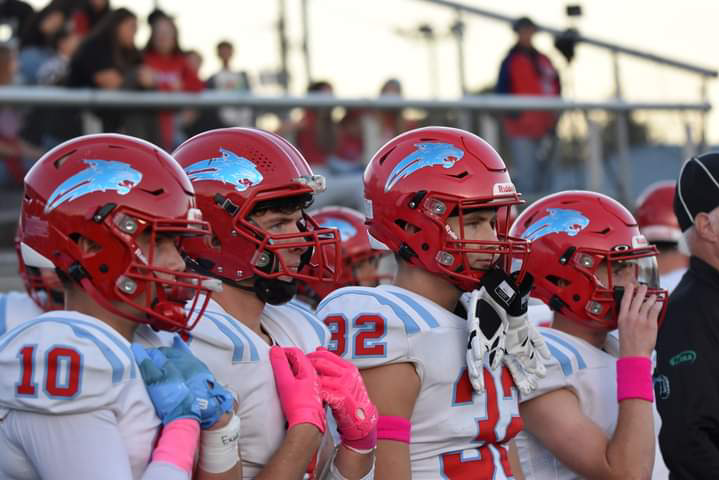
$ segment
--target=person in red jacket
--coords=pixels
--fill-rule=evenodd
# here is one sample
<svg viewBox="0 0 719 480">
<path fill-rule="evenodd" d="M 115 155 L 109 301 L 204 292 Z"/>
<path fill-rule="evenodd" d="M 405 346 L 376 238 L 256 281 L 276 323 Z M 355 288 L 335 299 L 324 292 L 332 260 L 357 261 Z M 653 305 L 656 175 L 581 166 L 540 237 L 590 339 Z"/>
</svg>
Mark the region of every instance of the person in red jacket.
<svg viewBox="0 0 719 480">
<path fill-rule="evenodd" d="M 544 111 L 526 111 L 507 114 L 504 119 L 504 128 L 509 140 L 512 157 L 513 174 L 518 190 L 527 193 L 546 191 L 551 190 L 552 168 L 552 160 L 556 144 L 556 135 L 555 128 L 559 117 L 554 112 Z M 517 35 L 517 42 L 509 51 L 501 63 L 496 90 L 499 94 L 521 95 L 559 96 L 561 91 L 559 75 L 548 57 L 537 50 L 531 43 L 536 30 L 534 22 L 526 16 L 514 21 L 513 28 Z"/>
<path fill-rule="evenodd" d="M 204 90 L 204 84 L 199 78 L 195 69 L 190 65 L 184 52 L 179 45 L 177 28 L 172 18 L 163 13 L 156 13 L 151 21 L 151 34 L 147 45 L 144 50 L 143 64 L 151 69 L 154 89 L 161 91 L 181 91 L 198 92 Z M 177 145 L 177 125 L 175 112 L 161 110 L 158 114 L 159 130 L 159 144 L 170 151 Z"/>
</svg>

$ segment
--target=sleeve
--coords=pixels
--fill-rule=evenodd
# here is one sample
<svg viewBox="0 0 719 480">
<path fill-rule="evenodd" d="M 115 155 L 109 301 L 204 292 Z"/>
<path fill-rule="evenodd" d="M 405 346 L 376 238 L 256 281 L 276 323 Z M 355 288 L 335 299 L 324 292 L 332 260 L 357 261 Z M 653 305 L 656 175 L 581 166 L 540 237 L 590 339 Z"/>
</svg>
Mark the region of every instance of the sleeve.
<svg viewBox="0 0 719 480">
<path fill-rule="evenodd" d="M 16 328 L 0 339 L 0 406 L 46 414 L 77 414 L 105 408 L 115 402 L 123 393 L 130 381 L 134 382 L 140 375 L 128 344 L 122 337 L 92 323 L 58 318 L 39 317 Z"/>
<path fill-rule="evenodd" d="M 659 439 L 662 454 L 669 469 L 677 478 L 692 479 L 719 478 L 719 373 L 717 369 L 717 332 L 709 332 L 713 324 L 708 320 L 716 318 L 704 314 L 697 321 L 702 325 L 697 325 L 694 321 L 686 322 L 682 314 L 672 319 L 668 313 L 669 329 L 660 332 L 660 341 L 657 347 L 658 359 L 655 378 L 657 406 L 662 422 Z M 674 312 L 691 312 L 696 315 L 691 309 L 680 310 L 674 307 Z M 681 328 L 673 328 L 678 322 L 682 324 Z"/>
<path fill-rule="evenodd" d="M 576 360 L 569 355 L 566 355 L 561 345 L 558 345 L 555 340 L 549 338 L 545 335 L 543 335 L 544 340 L 552 355 L 551 359 L 545 362 L 546 372 L 545 377 L 539 379 L 537 388 L 533 391 L 527 394 L 520 393 L 520 403 L 524 402 L 562 388 L 572 388 L 571 381 L 571 377 L 578 370 L 578 365 L 575 365 Z M 540 328 L 540 333 L 544 330 Z"/>
<path fill-rule="evenodd" d="M 328 349 L 351 361 L 361 369 L 396 363 L 413 362 L 409 344 L 409 335 L 414 335 L 421 331 L 417 321 L 403 306 L 376 289 L 356 289 L 334 293 L 319 305 L 317 315 L 327 327 L 331 335 Z"/>
<path fill-rule="evenodd" d="M 98 478 L 98 472 L 102 472 L 102 477 L 117 480 L 133 480 L 133 475 L 128 453 L 115 421 L 115 416 L 110 410 L 100 410 L 89 413 L 66 415 L 48 415 L 26 412 L 14 412 L 11 418 L 10 433 L 22 447 L 39 476 L 45 480 L 88 480 Z M 189 475 L 176 467 L 163 463 L 150 463 L 141 480 L 189 480 Z"/>
</svg>

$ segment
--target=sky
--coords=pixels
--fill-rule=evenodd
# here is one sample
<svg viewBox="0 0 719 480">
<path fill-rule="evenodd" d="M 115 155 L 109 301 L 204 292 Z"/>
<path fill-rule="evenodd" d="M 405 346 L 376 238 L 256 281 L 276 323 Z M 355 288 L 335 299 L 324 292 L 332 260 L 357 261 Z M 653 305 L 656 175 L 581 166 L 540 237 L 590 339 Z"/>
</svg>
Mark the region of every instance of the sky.
<svg viewBox="0 0 719 480">
<path fill-rule="evenodd" d="M 457 16 L 452 10 L 420 0 L 307 0 L 308 6 L 312 73 L 314 78 L 332 81 L 337 96 L 368 97 L 376 95 L 382 83 L 391 76 L 401 79 L 406 97 L 425 98 L 434 96 L 427 43 L 408 34 L 423 23 L 430 24 L 440 37 L 436 43 L 437 67 L 432 70 L 438 82 L 437 95 L 442 98 L 456 98 L 460 92 L 457 45 L 447 32 Z M 566 4 L 580 4 L 584 15 L 574 23 L 583 34 L 714 69 L 719 68 L 719 60 L 713 35 L 719 15 L 719 2 L 711 0 L 683 0 L 680 7 L 667 0 L 589 0 L 568 2 L 560 0 L 463 0 L 468 4 L 513 16 L 528 15 L 538 23 L 559 28 L 570 26 L 565 11 Z M 203 74 L 208 75 L 220 68 L 213 47 L 220 39 L 228 39 L 236 45 L 235 67 L 247 71 L 257 81 L 261 72 L 277 69 L 279 62 L 279 46 L 276 25 L 280 0 L 110 0 L 113 6 L 126 6 L 144 19 L 156 4 L 176 17 L 183 48 L 200 50 L 204 57 Z M 562 74 L 565 97 L 581 100 L 604 100 L 614 95 L 614 76 L 611 57 L 607 52 L 591 46 L 578 46 L 574 63 L 569 66 L 552 45 L 553 39 L 547 34 L 538 33 L 535 46 L 549 55 Z M 700 99 L 701 83 L 698 77 L 641 60 L 620 56 L 619 63 L 622 92 L 627 101 L 696 101 Z M 477 89 L 494 84 L 500 61 L 515 39 L 507 24 L 465 14 L 466 32 L 465 53 L 467 86 Z M 302 94 L 307 83 L 301 48 L 301 0 L 285 0 L 290 48 L 291 94 Z M 697 126 L 698 116 L 676 113 L 657 113 L 650 117 L 660 140 L 681 141 L 685 138 L 685 121 Z M 719 115 L 711 112 L 707 118 L 708 140 L 719 144 Z M 719 106 L 719 80 L 708 82 L 708 99 Z M 149 30 L 143 24 L 138 34 L 138 45 L 144 45 Z M 258 91 L 266 94 L 277 93 L 276 88 L 259 86 Z M 46 5 L 47 0 L 30 0 L 35 7 Z"/>
</svg>

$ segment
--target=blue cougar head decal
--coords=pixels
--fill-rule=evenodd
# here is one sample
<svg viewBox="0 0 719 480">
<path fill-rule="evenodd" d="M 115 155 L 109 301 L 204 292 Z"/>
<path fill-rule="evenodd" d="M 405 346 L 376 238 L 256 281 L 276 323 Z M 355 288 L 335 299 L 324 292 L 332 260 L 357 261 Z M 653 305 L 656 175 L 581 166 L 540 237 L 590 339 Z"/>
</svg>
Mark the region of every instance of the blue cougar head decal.
<svg viewBox="0 0 719 480">
<path fill-rule="evenodd" d="M 192 182 L 213 180 L 234 185 L 236 191 L 243 191 L 262 182 L 263 177 L 254 164 L 249 160 L 234 153 L 224 148 L 220 148 L 221 157 L 215 157 L 194 163 L 186 167 L 185 171 Z"/>
<path fill-rule="evenodd" d="M 565 233 L 570 236 L 575 236 L 590 224 L 590 220 L 578 211 L 565 209 L 551 208 L 547 208 L 548 215 L 540 218 L 530 225 L 522 235 L 522 238 L 531 241 L 536 240 L 551 233 Z"/>
<path fill-rule="evenodd" d="M 398 181 L 409 176 L 419 170 L 428 167 L 439 165 L 446 169 L 450 168 L 463 157 L 465 152 L 451 144 L 445 143 L 419 143 L 414 146 L 418 149 L 399 162 L 390 173 L 384 188 L 385 192 L 389 191 Z"/>
<path fill-rule="evenodd" d="M 125 195 L 141 182 L 143 177 L 142 173 L 124 162 L 99 160 L 83 160 L 88 167 L 72 176 L 59 185 L 50 196 L 44 211 L 48 213 L 66 201 L 70 201 L 93 192 L 113 190 L 120 195 Z"/>
<path fill-rule="evenodd" d="M 354 237 L 357 233 L 357 229 L 349 223 L 344 220 L 336 218 L 327 218 L 321 225 L 321 227 L 326 228 L 333 228 L 338 230 L 340 234 L 340 238 L 342 242 L 346 241 Z"/>
</svg>

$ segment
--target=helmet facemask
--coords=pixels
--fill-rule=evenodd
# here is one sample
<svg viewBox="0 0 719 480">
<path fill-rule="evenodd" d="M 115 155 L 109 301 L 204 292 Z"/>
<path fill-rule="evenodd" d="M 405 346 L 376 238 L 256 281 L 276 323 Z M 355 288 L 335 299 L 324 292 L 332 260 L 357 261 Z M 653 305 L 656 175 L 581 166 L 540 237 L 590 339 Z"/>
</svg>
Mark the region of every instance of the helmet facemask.
<svg viewBox="0 0 719 480">
<path fill-rule="evenodd" d="M 564 305 L 570 302 L 575 307 L 569 310 L 560 308 L 560 313 L 595 328 L 611 330 L 617 327 L 618 316 L 624 291 L 624 285 L 629 281 L 648 286 L 646 296 L 657 295 L 657 301 L 663 304 L 659 319 L 660 324 L 665 314 L 669 292 L 659 287 L 659 276 L 656 258 L 657 252 L 656 247 L 645 245 L 634 247 L 626 245 L 615 246 L 611 251 L 587 248 L 571 249 L 560 258 L 560 262 L 580 272 L 582 285 L 565 281 L 565 285 L 559 285 L 558 291 Z M 590 291 L 589 296 L 581 293 Z"/>
</svg>

